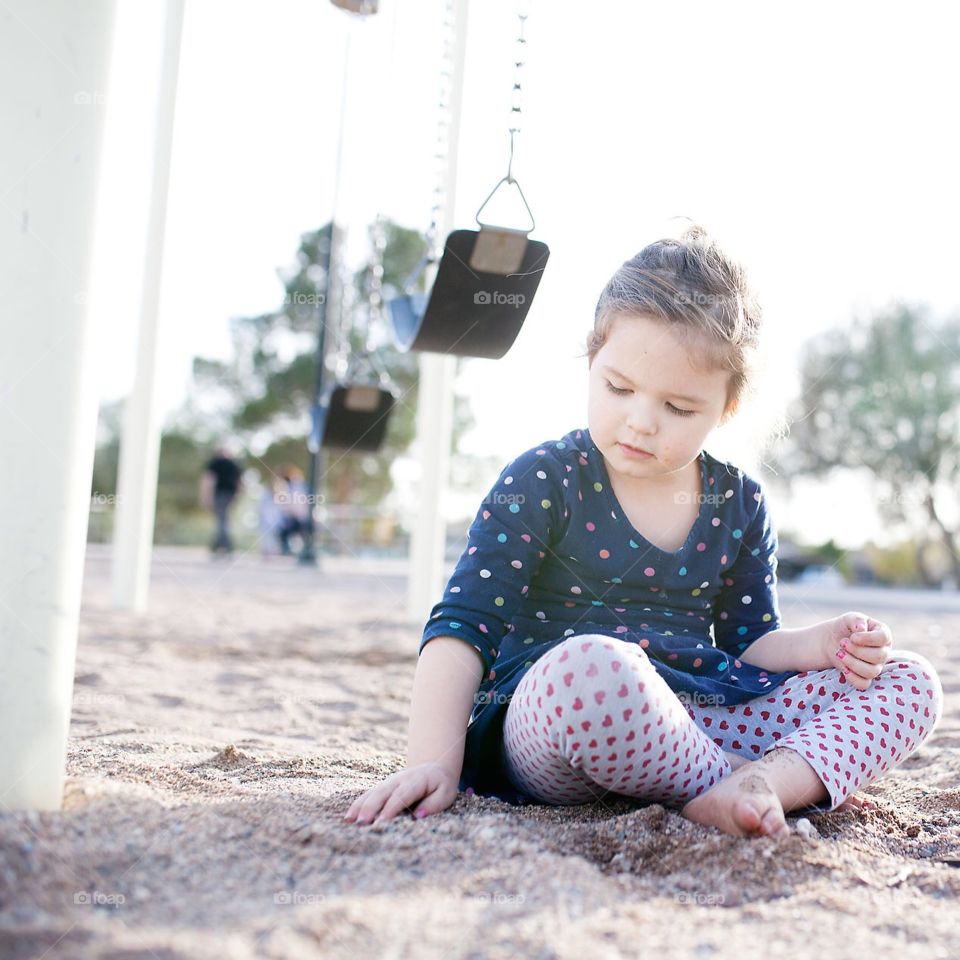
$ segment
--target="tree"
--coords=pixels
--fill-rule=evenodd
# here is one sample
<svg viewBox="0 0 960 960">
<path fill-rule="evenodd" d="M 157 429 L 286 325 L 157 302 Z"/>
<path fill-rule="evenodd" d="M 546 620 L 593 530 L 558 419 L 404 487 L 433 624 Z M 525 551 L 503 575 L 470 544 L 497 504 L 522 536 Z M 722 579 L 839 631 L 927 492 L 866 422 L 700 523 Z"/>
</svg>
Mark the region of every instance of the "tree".
<svg viewBox="0 0 960 960">
<path fill-rule="evenodd" d="M 293 268 L 278 272 L 286 292 L 276 312 L 231 320 L 233 355 L 228 362 L 196 357 L 193 368 L 194 386 L 183 415 L 199 429 L 217 423 L 219 431 L 229 430 L 251 450 L 251 461 L 265 477 L 283 462 L 293 462 L 306 471 L 309 415 L 315 372 L 318 324 L 327 323 L 327 383 L 343 373 L 347 357 L 357 357 L 366 347 L 387 371 L 399 394 L 391 415 L 383 447 L 377 454 L 329 450 L 324 470 L 328 501 L 378 505 L 391 490 L 390 464 L 407 449 L 415 436 L 418 376 L 418 355 L 398 352 L 389 331 L 377 327 L 365 294 L 373 263 L 367 261 L 342 287 L 342 314 L 347 320 L 339 331 L 325 315 L 326 263 L 331 227 L 329 223 L 318 230 L 303 234 Z M 419 233 L 385 220 L 382 283 L 386 298 L 397 292 L 425 250 L 425 240 Z M 465 400 L 455 398 L 453 447 L 473 423 Z"/>
<path fill-rule="evenodd" d="M 917 566 L 926 585 L 936 580 L 923 560 L 931 535 L 942 542 L 951 558 L 955 581 L 960 583 L 960 559 L 957 555 L 956 533 L 945 520 L 938 490 L 956 491 L 958 483 L 958 408 L 960 404 L 960 323 L 956 319 L 936 324 L 929 319 L 927 308 L 895 303 L 865 323 L 857 320 L 851 330 L 831 331 L 808 344 L 801 362 L 801 394 L 789 413 L 791 434 L 775 462 L 786 480 L 803 475 L 821 476 L 837 468 L 868 469 L 882 489 L 877 502 L 881 517 L 888 523 L 904 522 L 916 532 Z"/>
</svg>

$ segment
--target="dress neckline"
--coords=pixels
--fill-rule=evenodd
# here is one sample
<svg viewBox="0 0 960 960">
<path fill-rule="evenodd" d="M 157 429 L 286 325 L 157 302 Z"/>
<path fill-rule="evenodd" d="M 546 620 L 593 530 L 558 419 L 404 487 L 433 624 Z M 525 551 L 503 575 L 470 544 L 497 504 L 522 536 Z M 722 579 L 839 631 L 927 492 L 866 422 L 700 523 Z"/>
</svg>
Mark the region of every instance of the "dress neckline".
<svg viewBox="0 0 960 960">
<path fill-rule="evenodd" d="M 599 472 L 602 476 L 603 492 L 608 503 L 616 513 L 619 520 L 627 525 L 634 540 L 643 544 L 665 556 L 677 558 L 684 554 L 695 540 L 703 522 L 706 511 L 708 478 L 705 452 L 702 448 L 697 458 L 700 469 L 701 484 L 699 494 L 699 509 L 695 520 L 684 542 L 677 551 L 667 551 L 648 540 L 630 521 L 613 488 L 603 455 L 593 442 L 589 430 L 585 428 L 584 432 L 588 438 L 590 449 L 595 455 Z"/>
</svg>

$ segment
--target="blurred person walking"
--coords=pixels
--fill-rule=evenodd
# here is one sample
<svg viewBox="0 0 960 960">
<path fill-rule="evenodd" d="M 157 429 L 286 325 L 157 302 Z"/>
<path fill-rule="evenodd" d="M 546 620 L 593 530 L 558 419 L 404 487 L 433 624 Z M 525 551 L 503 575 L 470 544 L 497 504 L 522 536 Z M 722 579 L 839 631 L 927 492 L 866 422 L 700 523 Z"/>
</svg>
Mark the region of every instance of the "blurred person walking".
<svg viewBox="0 0 960 960">
<path fill-rule="evenodd" d="M 210 549 L 214 555 L 220 552 L 231 553 L 234 548 L 229 532 L 230 509 L 242 487 L 242 470 L 225 445 L 218 445 L 211 460 L 207 464 L 201 479 L 201 504 L 214 513 L 216 521 L 216 533 Z"/>
</svg>

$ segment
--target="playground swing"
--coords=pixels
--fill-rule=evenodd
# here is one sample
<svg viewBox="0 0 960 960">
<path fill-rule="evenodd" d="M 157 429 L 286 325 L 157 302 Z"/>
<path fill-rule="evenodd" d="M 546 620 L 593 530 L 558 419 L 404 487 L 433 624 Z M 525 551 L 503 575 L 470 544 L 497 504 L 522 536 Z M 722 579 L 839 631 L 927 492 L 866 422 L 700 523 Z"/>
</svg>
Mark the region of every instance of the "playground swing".
<svg viewBox="0 0 960 960">
<path fill-rule="evenodd" d="M 536 223 L 518 181 L 512 175 L 514 136 L 520 131 L 521 97 L 520 70 L 524 64 L 523 51 L 526 41 L 523 34 L 527 14 L 521 12 L 515 77 L 512 92 L 509 163 L 506 175 L 496 184 L 475 215 L 479 230 L 454 230 L 446 240 L 435 280 L 428 295 L 414 292 L 415 285 L 428 265 L 435 262 L 436 205 L 428 237 L 428 250 L 403 285 L 402 293 L 387 303 L 398 347 L 403 351 L 433 352 L 499 360 L 512 346 L 522 326 L 537 289 L 549 255 L 547 244 L 528 238 Z M 504 185 L 516 187 L 531 222 L 524 230 L 484 222 L 480 215 L 498 190 Z"/>
<path fill-rule="evenodd" d="M 381 220 L 379 216 L 372 230 L 374 257 L 368 276 L 366 321 L 362 330 L 364 346 L 358 353 L 351 353 L 345 328 L 341 324 L 337 334 L 337 369 L 344 368 L 344 372 L 323 392 L 319 404 L 314 408 L 312 427 L 308 445 L 311 452 L 317 452 L 321 447 L 350 449 L 355 451 L 376 452 L 382 445 L 396 396 L 392 379 L 378 358 L 370 340 L 371 321 L 384 315 L 381 289 L 383 270 L 383 253 L 385 242 Z"/>
</svg>

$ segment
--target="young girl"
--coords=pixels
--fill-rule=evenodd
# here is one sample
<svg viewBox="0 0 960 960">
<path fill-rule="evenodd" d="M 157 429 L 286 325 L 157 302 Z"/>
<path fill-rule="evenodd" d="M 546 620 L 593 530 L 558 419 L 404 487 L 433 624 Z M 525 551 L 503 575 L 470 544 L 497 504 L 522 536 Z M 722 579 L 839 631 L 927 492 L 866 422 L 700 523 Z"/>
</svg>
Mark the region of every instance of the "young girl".
<svg viewBox="0 0 960 960">
<path fill-rule="evenodd" d="M 407 766 L 353 801 L 344 818 L 359 824 L 387 820 L 416 804 L 416 817 L 443 811 L 462 789 L 514 803 L 580 804 L 615 794 L 679 808 L 684 817 L 737 836 L 789 836 L 785 812 L 860 807 L 854 792 L 915 752 L 940 720 L 943 688 L 931 663 L 915 653 L 893 649 L 888 625 L 856 611 L 803 628 L 782 628 L 776 593 L 777 538 L 759 481 L 702 449 L 714 428 L 732 417 L 752 385 L 761 316 L 741 268 L 696 226 L 680 238 L 652 243 L 618 270 L 600 296 L 587 349 L 589 377 L 588 427 L 531 448 L 507 465 L 479 509 L 464 552 L 423 632 L 412 702 Z"/>
</svg>

